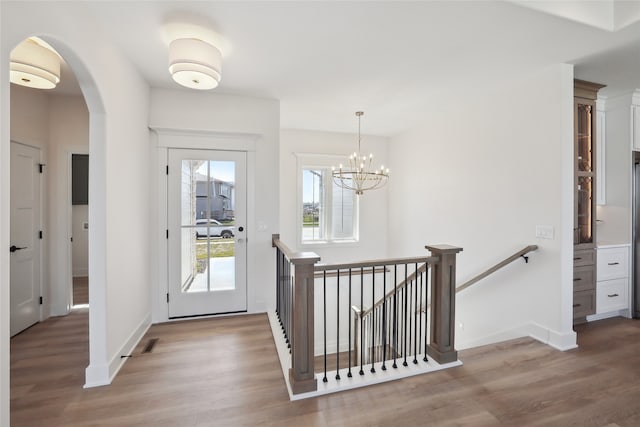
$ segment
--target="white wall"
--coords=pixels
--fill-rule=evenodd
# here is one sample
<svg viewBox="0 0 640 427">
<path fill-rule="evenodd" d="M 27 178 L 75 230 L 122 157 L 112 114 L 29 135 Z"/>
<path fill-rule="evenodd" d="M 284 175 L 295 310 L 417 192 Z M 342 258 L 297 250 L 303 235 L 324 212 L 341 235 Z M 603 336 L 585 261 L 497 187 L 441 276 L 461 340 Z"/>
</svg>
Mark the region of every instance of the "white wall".
<svg viewBox="0 0 640 427">
<path fill-rule="evenodd" d="M 357 147 L 357 134 L 338 133 L 287 129 L 280 132 L 280 238 L 293 250 L 315 251 L 320 256 L 323 263 L 358 261 L 385 258 L 387 254 L 387 214 L 388 200 L 387 187 L 366 193 L 360 197 L 359 204 L 360 213 L 359 240 L 357 244 L 306 245 L 302 246 L 297 239 L 297 204 L 299 200 L 297 183 L 299 179 L 298 175 L 296 154 L 327 154 L 343 156 L 342 162 L 346 164 L 349 156 Z M 363 135 L 362 140 L 363 153 L 373 153 L 377 165 L 382 164 L 387 165 L 387 138 Z M 413 255 L 425 254 L 424 250 Z M 395 174 L 395 169 L 390 172 Z"/>
<path fill-rule="evenodd" d="M 207 136 L 220 136 L 231 141 L 235 138 L 255 140 L 255 151 L 248 152 L 248 213 L 246 230 L 248 242 L 247 265 L 247 299 L 249 312 L 263 312 L 275 306 L 275 291 L 272 287 L 275 270 L 271 236 L 279 228 L 278 213 L 279 187 L 278 182 L 279 102 L 275 100 L 223 95 L 215 93 L 178 90 L 151 89 L 149 126 L 161 135 L 168 132 L 174 135 L 184 135 L 184 145 L 178 148 L 186 148 L 194 140 L 207 141 Z M 165 294 L 167 290 L 166 267 L 166 242 L 164 234 L 166 222 L 162 209 L 166 212 L 166 195 L 161 183 L 165 164 L 161 158 L 163 150 L 158 148 L 158 135 L 154 133 L 150 138 L 152 147 L 149 156 L 154 167 L 150 172 L 152 193 L 151 206 L 157 207 L 152 210 L 152 237 L 149 242 L 155 255 L 150 281 L 156 286 L 153 295 L 154 322 L 166 320 L 168 315 Z M 233 142 L 229 142 L 227 149 L 234 149 Z M 199 145 L 193 148 L 217 148 Z"/>
<path fill-rule="evenodd" d="M 2 2 L 0 33 L 0 108 L 2 124 L 0 138 L 0 244 L 8 246 L 9 226 L 9 154 L 9 55 L 12 48 L 29 35 L 40 35 L 57 49 L 74 71 L 82 89 L 90 114 L 90 185 L 91 205 L 89 213 L 90 255 L 89 268 L 92 281 L 90 297 L 90 365 L 86 372 L 88 386 L 109 383 L 123 362 L 120 355 L 128 352 L 142 335 L 150 323 L 149 285 L 148 206 L 149 173 L 148 156 L 148 121 L 149 89 L 138 73 L 124 56 L 101 31 L 92 18 L 79 3 L 40 3 L 36 9 L 32 4 L 20 2 Z M 0 287 L 2 294 L 0 311 L 3 315 L 0 333 L 2 365 L 0 369 L 3 422 L 8 422 L 8 336 L 8 253 L 0 255 Z"/>
<path fill-rule="evenodd" d="M 11 89 L 10 103 L 11 111 L 11 127 L 10 131 L 11 139 L 18 142 L 40 148 L 46 155 L 46 151 L 49 141 L 49 97 L 46 91 L 38 90 L 12 84 Z"/>
<path fill-rule="evenodd" d="M 529 264 L 517 261 L 458 296 L 456 314 L 456 346 L 460 348 L 531 334 L 558 347 L 567 348 L 575 346 L 575 334 L 572 330 L 571 234 L 573 197 L 572 184 L 572 133 L 573 125 L 572 100 L 573 74 L 571 66 L 557 65 L 530 74 L 481 93 L 467 94 L 458 99 L 434 100 L 435 108 L 425 113 L 421 126 L 392 139 L 389 152 L 394 171 L 389 190 L 389 234 L 390 252 L 395 255 L 413 255 L 427 244 L 446 243 L 462 247 L 464 251 L 458 255 L 458 285 L 529 244 L 539 244 L 539 250 L 531 254 Z M 551 225 L 556 233 L 553 240 L 536 239 L 535 225 Z"/>
<path fill-rule="evenodd" d="M 632 166 L 630 124 L 630 111 L 632 100 L 632 93 L 618 97 L 607 99 L 605 103 L 606 124 L 605 159 L 605 174 L 606 204 L 597 207 L 597 216 L 598 222 L 596 230 L 597 241 L 602 244 L 611 243 L 631 243 L 631 182 Z"/>
</svg>

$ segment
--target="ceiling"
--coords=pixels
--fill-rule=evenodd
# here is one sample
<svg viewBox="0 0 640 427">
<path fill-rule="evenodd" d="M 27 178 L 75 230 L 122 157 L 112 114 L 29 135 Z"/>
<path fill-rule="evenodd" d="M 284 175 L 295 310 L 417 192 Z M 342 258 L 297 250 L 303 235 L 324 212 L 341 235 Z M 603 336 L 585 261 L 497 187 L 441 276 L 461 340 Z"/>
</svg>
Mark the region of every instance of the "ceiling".
<svg viewBox="0 0 640 427">
<path fill-rule="evenodd" d="M 404 2 L 399 1 L 349 2 L 343 1 L 217 2 L 209 1 L 61 2 L 62 8 L 73 8 L 96 22 L 133 63 L 151 86 L 185 90 L 172 81 L 167 70 L 168 43 L 180 28 L 207 29 L 204 38 L 214 39 L 223 51 L 222 82 L 214 92 L 277 99 L 281 102 L 281 127 L 348 132 L 356 131 L 355 110 L 364 110 L 363 133 L 392 136 L 418 123 L 423 115 L 450 102 L 490 92 L 492 86 L 542 66 L 560 63 L 574 63 L 576 77 L 605 84 L 602 95 L 614 96 L 640 86 L 640 25 L 631 18 L 626 19 L 617 11 L 619 25 L 603 28 L 574 20 L 564 11 L 563 17 L 528 7 L 537 2 L 445 1 Z M 576 7 L 594 2 L 562 2 Z"/>
</svg>

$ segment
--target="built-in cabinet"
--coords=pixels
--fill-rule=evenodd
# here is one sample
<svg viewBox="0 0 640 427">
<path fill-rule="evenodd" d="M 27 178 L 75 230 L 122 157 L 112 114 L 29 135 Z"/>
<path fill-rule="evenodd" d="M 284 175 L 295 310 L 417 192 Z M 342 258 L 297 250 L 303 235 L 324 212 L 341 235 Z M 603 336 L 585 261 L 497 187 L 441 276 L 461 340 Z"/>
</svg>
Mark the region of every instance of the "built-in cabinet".
<svg viewBox="0 0 640 427">
<path fill-rule="evenodd" d="M 628 309 L 629 305 L 630 272 L 629 263 L 629 245 L 612 246 L 599 246 L 597 250 L 597 258 L 596 313 L 600 315 L 610 313 L 614 315 L 619 315 L 618 311 Z"/>
<path fill-rule="evenodd" d="M 596 235 L 596 165 L 597 155 L 596 151 L 597 129 L 596 100 L 598 90 L 604 86 L 579 80 L 574 80 L 574 274 L 573 311 L 574 323 L 580 323 L 586 321 L 586 316 L 596 313 L 596 253 L 595 249 Z"/>
</svg>

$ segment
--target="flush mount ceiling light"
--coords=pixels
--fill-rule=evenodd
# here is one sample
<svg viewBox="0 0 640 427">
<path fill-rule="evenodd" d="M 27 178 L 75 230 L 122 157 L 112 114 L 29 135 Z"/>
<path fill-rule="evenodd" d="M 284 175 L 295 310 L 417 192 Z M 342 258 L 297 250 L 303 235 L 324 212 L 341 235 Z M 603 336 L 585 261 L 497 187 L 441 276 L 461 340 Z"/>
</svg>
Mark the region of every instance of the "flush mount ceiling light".
<svg viewBox="0 0 640 427">
<path fill-rule="evenodd" d="M 49 49 L 38 44 L 34 40 L 27 39 L 14 48 L 10 55 L 10 81 L 16 84 L 28 87 L 40 89 L 53 89 L 60 81 L 60 58 L 56 53 Z"/>
<path fill-rule="evenodd" d="M 181 38 L 171 42 L 169 46 L 169 71 L 176 82 L 181 85 L 192 89 L 207 90 L 217 87 L 221 79 L 221 64 L 222 56 L 220 50 L 214 46 L 201 40 L 193 38 Z"/>
</svg>

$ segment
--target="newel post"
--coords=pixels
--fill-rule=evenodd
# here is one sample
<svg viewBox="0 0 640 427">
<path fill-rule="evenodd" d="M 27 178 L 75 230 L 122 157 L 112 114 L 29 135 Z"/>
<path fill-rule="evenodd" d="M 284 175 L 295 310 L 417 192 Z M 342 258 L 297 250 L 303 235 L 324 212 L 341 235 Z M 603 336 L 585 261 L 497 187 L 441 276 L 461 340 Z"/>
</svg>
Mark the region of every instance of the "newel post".
<svg viewBox="0 0 640 427">
<path fill-rule="evenodd" d="M 440 364 L 457 361 L 457 352 L 454 347 L 455 343 L 455 309 L 456 287 L 456 254 L 462 251 L 462 248 L 446 245 L 425 246 L 436 257 L 440 259 L 432 268 L 432 280 L 430 336 L 430 343 L 427 348 L 427 354 Z"/>
<path fill-rule="evenodd" d="M 317 390 L 317 381 L 315 377 L 314 366 L 315 357 L 314 350 L 314 264 L 321 259 L 316 253 L 304 252 L 295 254 L 290 260 L 295 266 L 293 297 L 293 307 L 291 345 L 291 367 L 289 371 L 290 383 L 293 395 Z"/>
</svg>

